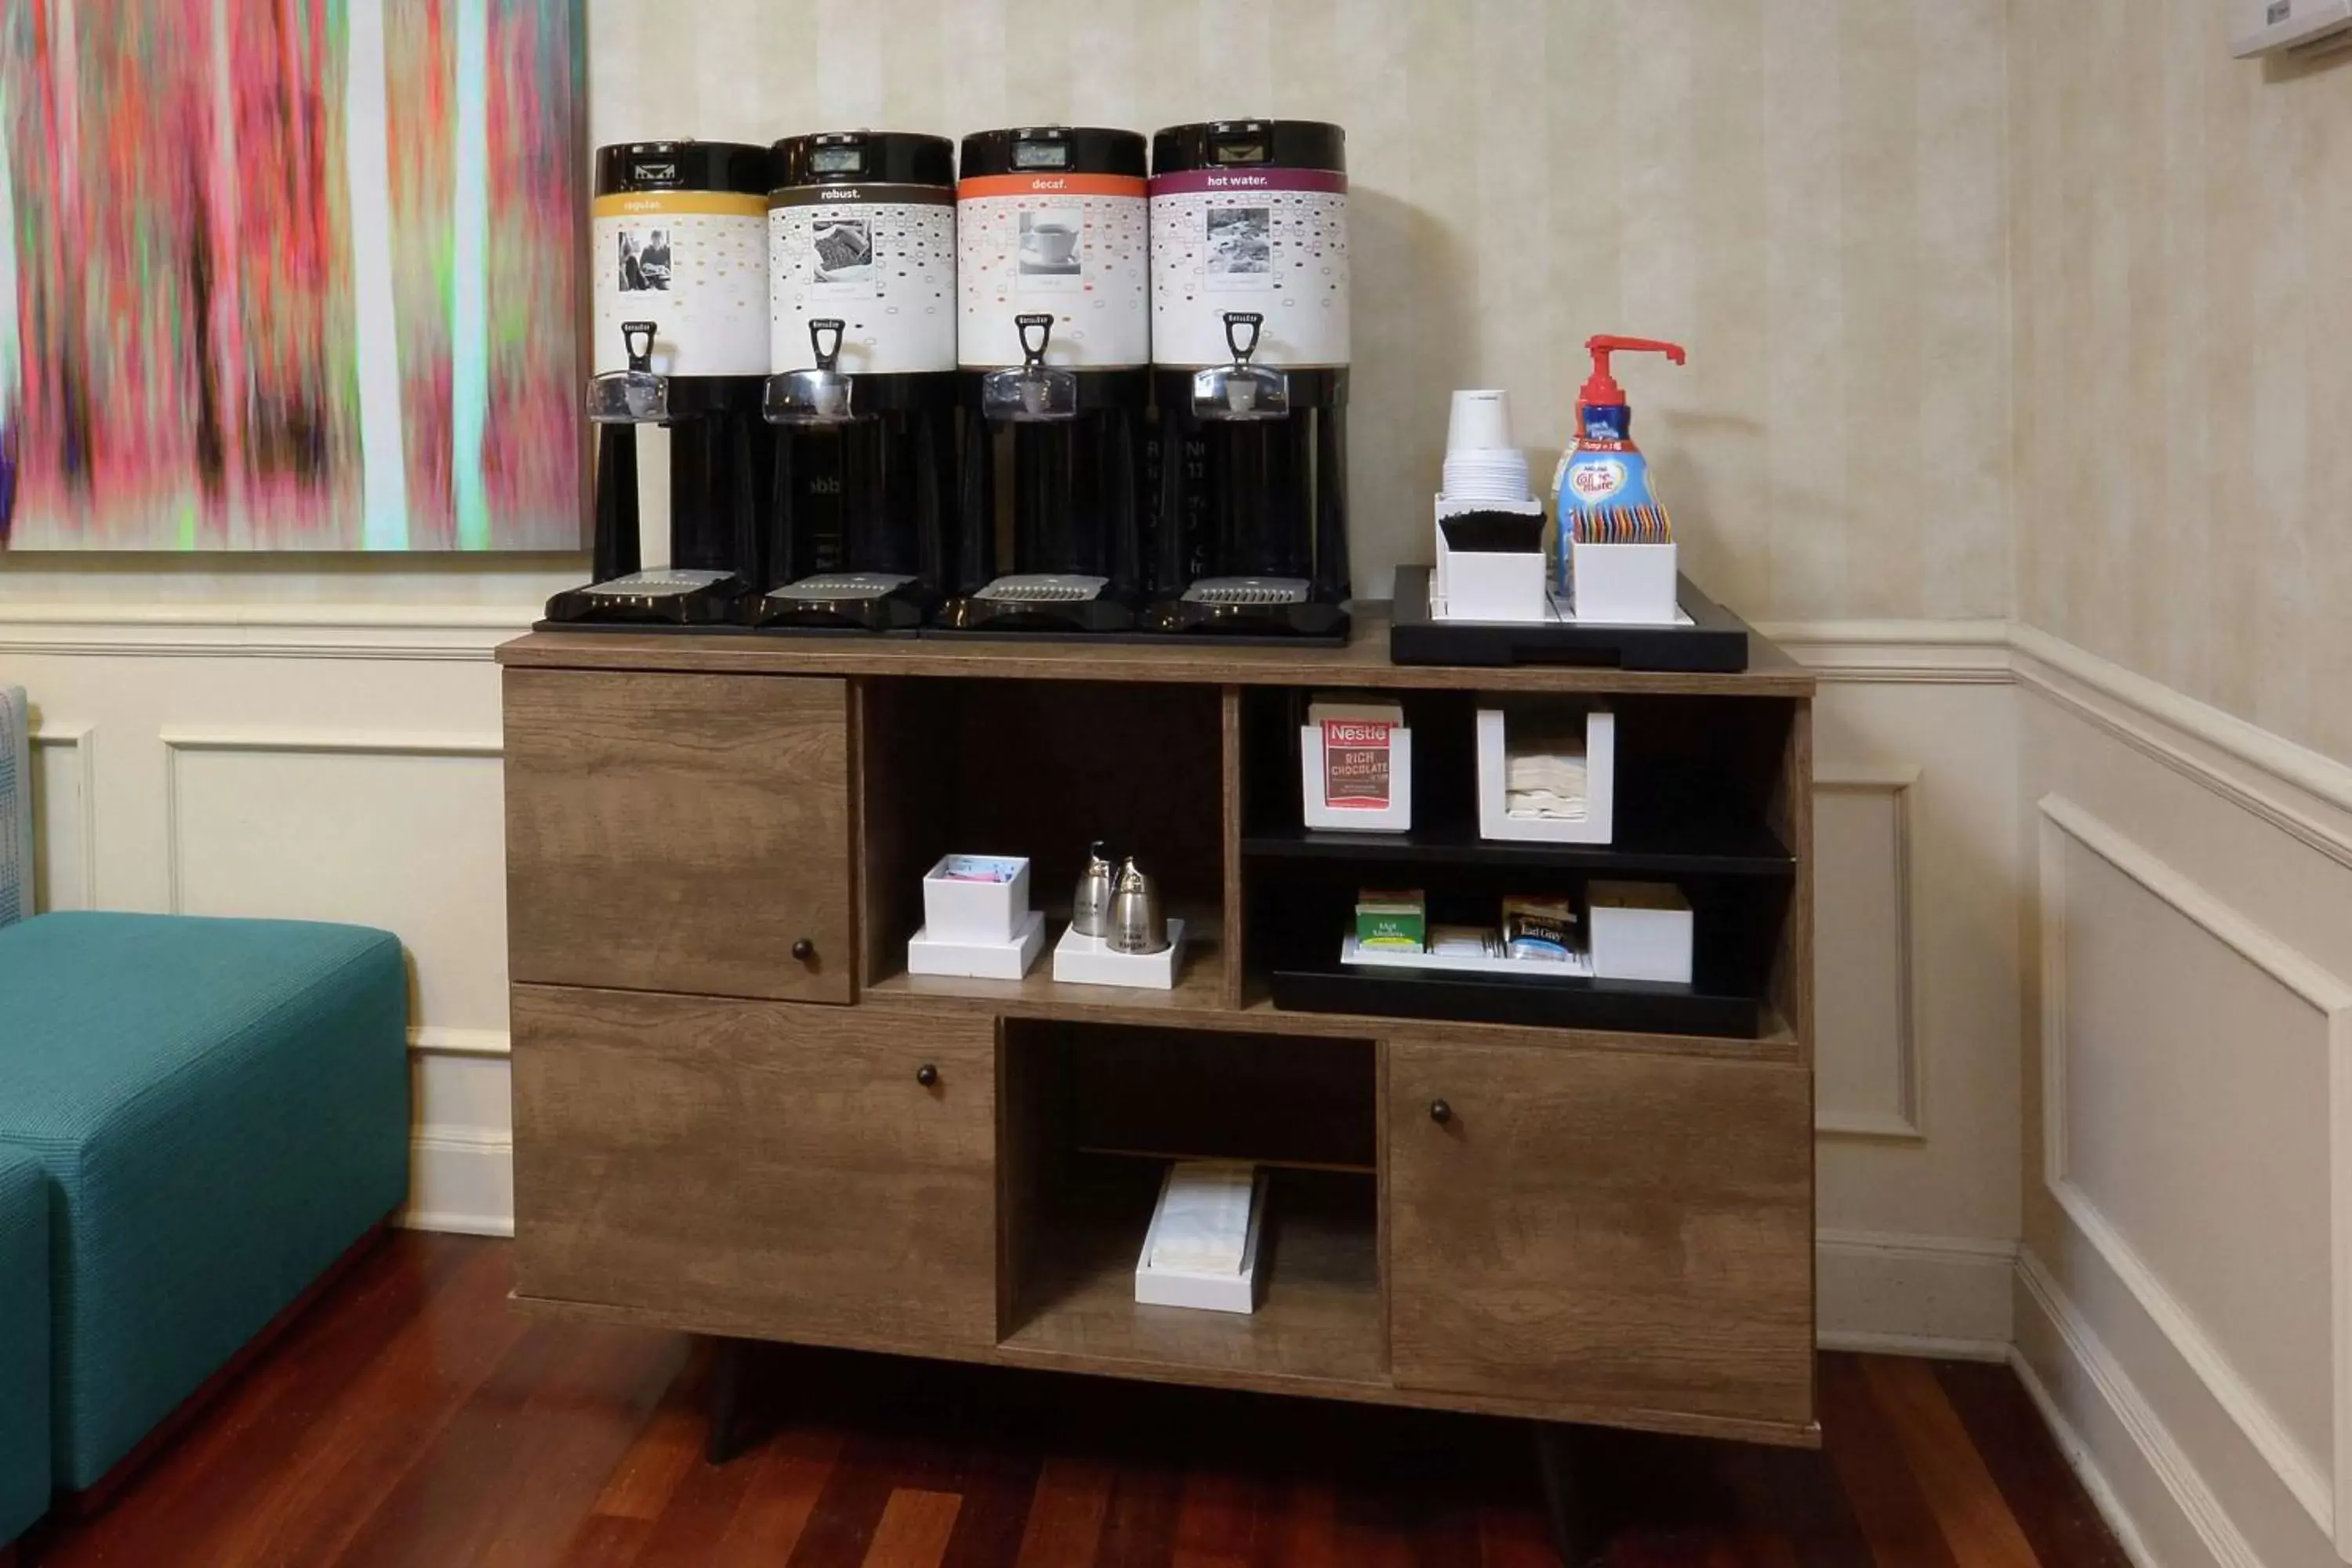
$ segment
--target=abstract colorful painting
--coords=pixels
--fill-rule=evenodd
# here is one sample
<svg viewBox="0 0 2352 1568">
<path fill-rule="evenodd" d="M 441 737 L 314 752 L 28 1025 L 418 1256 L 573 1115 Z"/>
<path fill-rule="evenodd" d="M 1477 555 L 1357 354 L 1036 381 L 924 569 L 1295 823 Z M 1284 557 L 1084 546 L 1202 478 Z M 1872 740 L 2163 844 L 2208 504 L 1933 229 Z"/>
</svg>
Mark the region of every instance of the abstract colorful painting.
<svg viewBox="0 0 2352 1568">
<path fill-rule="evenodd" d="M 0 0 L 0 548 L 160 550 L 562 550 L 583 540 L 581 302 L 583 33 L 578 0 Z"/>
</svg>

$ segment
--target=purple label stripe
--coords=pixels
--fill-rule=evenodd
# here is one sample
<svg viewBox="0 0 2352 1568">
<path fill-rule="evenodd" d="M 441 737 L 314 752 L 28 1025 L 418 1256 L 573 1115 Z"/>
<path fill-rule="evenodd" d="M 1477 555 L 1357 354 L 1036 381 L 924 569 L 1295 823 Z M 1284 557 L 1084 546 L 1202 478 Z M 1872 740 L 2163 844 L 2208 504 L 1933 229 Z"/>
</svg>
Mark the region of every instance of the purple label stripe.
<svg viewBox="0 0 2352 1568">
<path fill-rule="evenodd" d="M 1341 172 L 1292 168 L 1236 168 L 1181 171 L 1151 176 L 1149 192 L 1152 196 L 1197 194 L 1237 195 L 1256 192 L 1305 192 L 1344 194 L 1348 188 L 1347 175 Z"/>
</svg>

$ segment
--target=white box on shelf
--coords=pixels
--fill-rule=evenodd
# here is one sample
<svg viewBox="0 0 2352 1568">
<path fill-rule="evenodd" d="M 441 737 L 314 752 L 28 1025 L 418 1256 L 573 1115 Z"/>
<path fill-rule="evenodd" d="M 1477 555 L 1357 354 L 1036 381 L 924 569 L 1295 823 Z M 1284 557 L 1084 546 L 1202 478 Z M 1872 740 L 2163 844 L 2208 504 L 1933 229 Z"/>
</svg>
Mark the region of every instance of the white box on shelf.
<svg viewBox="0 0 2352 1568">
<path fill-rule="evenodd" d="M 923 879 L 925 928 L 934 942 L 988 944 L 1009 942 L 1020 932 L 1030 911 L 1030 861 L 1024 857 L 949 854 L 926 873 Z"/>
<path fill-rule="evenodd" d="M 1549 589 L 1549 561 L 1541 547 L 1541 526 L 1546 514 L 1542 501 L 1531 500 L 1519 503 L 1452 501 L 1441 495 L 1435 500 L 1435 563 L 1431 578 L 1432 618 L 1443 620 L 1543 624 L 1554 619 Z M 1525 550 L 1477 551 L 1454 548 L 1444 529 L 1447 519 L 1474 511 L 1497 512 L 1529 519 L 1536 526 L 1531 548 Z"/>
<path fill-rule="evenodd" d="M 1062 983 L 1172 990 L 1182 969 L 1186 924 L 1181 917 L 1167 917 L 1166 923 L 1169 944 L 1161 952 L 1146 954 L 1115 952 L 1104 939 L 1082 935 L 1074 926 L 1066 928 L 1055 947 L 1052 978 Z"/>
<path fill-rule="evenodd" d="M 1242 1313 L 1254 1312 L 1258 1300 L 1257 1260 L 1265 1216 L 1268 1174 L 1265 1170 L 1231 1162 L 1183 1161 L 1169 1166 L 1136 1268 L 1136 1301 L 1140 1304 Z"/>
<path fill-rule="evenodd" d="M 1318 698 L 1309 703 L 1308 722 L 1300 729 L 1303 820 L 1307 826 L 1363 831 L 1406 831 L 1412 825 L 1412 733 L 1398 705 Z"/>
<path fill-rule="evenodd" d="M 1596 978 L 1689 984 L 1692 979 L 1694 935 L 1693 913 L 1679 889 L 1670 884 L 1594 880 L 1588 887 L 1592 969 Z"/>
<path fill-rule="evenodd" d="M 1676 547 L 1674 543 L 1589 543 L 1570 542 L 1572 574 L 1570 613 L 1578 622 L 1608 625 L 1678 625 L 1683 621 L 1678 604 Z"/>
<path fill-rule="evenodd" d="M 1024 977 L 1043 949 L 1045 921 L 1044 911 L 1030 911 L 1011 939 L 997 942 L 944 940 L 933 935 L 927 925 L 908 941 L 907 967 L 909 973 L 948 976 L 1017 980 Z"/>
<path fill-rule="evenodd" d="M 1586 773 L 1586 813 L 1582 819 L 1511 816 L 1506 807 L 1509 730 L 1514 721 L 1524 721 L 1528 711 L 1481 708 L 1477 712 L 1478 820 L 1482 839 L 1603 844 L 1612 843 L 1613 831 L 1614 713 L 1592 708 L 1583 712 Z"/>
</svg>

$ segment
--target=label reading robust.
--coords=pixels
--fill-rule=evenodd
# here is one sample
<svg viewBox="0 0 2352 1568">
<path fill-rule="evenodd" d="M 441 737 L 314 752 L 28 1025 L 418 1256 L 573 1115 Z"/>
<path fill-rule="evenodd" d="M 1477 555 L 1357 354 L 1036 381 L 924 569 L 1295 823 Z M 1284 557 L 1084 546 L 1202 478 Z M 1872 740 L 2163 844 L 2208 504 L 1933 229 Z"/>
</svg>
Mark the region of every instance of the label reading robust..
<svg viewBox="0 0 2352 1568">
<path fill-rule="evenodd" d="M 828 317 L 845 321 L 838 369 L 850 374 L 948 372 L 956 369 L 956 222 L 952 194 L 941 185 L 874 184 L 795 187 L 771 196 L 767 217 L 770 259 L 770 368 L 777 373 L 816 368 L 809 321 Z"/>
</svg>

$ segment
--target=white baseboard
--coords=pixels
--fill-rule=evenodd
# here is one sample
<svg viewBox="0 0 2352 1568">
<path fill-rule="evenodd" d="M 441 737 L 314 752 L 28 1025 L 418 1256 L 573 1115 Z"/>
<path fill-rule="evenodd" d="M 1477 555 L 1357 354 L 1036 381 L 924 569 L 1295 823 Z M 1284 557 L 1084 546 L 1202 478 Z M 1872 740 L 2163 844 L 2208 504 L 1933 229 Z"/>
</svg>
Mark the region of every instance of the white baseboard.
<svg viewBox="0 0 2352 1568">
<path fill-rule="evenodd" d="M 2164 1568 L 2148 1549 L 2087 1445 L 2083 1441 L 2022 1351 L 2012 1345 L 2007 1361 L 2036 1407 L 2060 1452 L 2135 1568 Z"/>
<path fill-rule="evenodd" d="M 511 1137 L 504 1133 L 491 1133 L 463 1127 L 424 1127 L 413 1135 L 410 1200 L 398 1223 L 408 1229 L 510 1237 L 514 1230 Z"/>
<path fill-rule="evenodd" d="M 2011 1342 L 2012 1279 L 2016 1247 L 2011 1240 L 1888 1233 L 1824 1227 L 1817 1234 L 1817 1341 L 1823 1349 L 1997 1362 L 2006 1358 Z"/>
<path fill-rule="evenodd" d="M 2128 1555 L 2142 1568 L 2264 1568 L 2263 1561 L 2149 1402 L 2087 1320 L 2037 1257 L 2024 1250 L 2017 1261 L 2018 1298 L 2029 1319 L 2020 1322 L 2012 1364 L 2077 1475 Z M 2162 1529 L 2135 1517 L 2111 1477 L 2120 1463 L 2141 1470 L 2129 1492 L 2164 1497 L 2179 1515 Z M 2194 1560 L 2162 1556 L 2147 1543 L 2152 1531 L 2164 1540 L 2194 1542 L 2202 1550 Z M 2053 1363 L 2046 1368 L 2034 1363 L 2035 1347 L 2044 1346 Z M 2102 1426 L 2124 1440 L 2097 1443 Z"/>
</svg>

